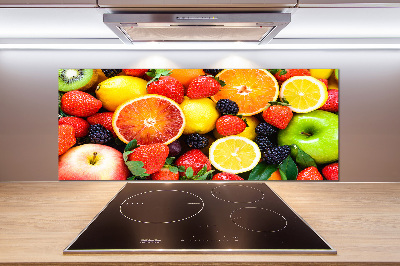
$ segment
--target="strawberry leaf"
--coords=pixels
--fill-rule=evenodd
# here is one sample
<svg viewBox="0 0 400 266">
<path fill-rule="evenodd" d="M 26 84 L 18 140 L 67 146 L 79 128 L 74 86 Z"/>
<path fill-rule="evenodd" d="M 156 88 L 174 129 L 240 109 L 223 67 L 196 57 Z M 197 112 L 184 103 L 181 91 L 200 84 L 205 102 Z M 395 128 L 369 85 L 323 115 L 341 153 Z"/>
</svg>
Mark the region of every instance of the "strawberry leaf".
<svg viewBox="0 0 400 266">
<path fill-rule="evenodd" d="M 226 84 L 223 80 L 219 79 L 219 77 L 210 76 L 212 77 L 222 86 L 220 87 L 224 87 Z"/>
<path fill-rule="evenodd" d="M 146 72 L 147 75 L 153 78 L 146 84 L 148 85 L 153 82 L 159 80 L 160 77 L 163 76 L 168 76 L 170 75 L 172 71 L 168 69 L 152 69 L 148 72 Z"/>
<path fill-rule="evenodd" d="M 146 169 L 143 168 L 144 164 L 143 162 L 139 161 L 127 161 L 129 162 L 125 162 L 125 163 L 130 171 L 134 176 L 145 177 L 150 175 L 146 173 Z"/>
<path fill-rule="evenodd" d="M 128 155 L 134 152 L 135 151 L 125 151 L 123 154 L 123 158 L 125 162 L 125 164 L 128 160 Z"/>
<path fill-rule="evenodd" d="M 136 148 L 140 146 L 137 144 L 137 140 L 135 139 L 133 139 L 133 140 L 129 142 L 126 146 L 124 150 L 125 152 L 127 151 L 131 151 Z"/>
<path fill-rule="evenodd" d="M 172 164 L 175 159 L 175 157 L 168 157 L 165 162 L 165 165 L 172 165 Z"/>
<path fill-rule="evenodd" d="M 168 168 L 169 170 L 170 171 L 173 173 L 178 173 L 178 167 L 172 166 L 171 166 Z"/>
<path fill-rule="evenodd" d="M 275 101 L 270 101 L 269 103 L 271 106 L 274 105 L 286 106 L 290 106 L 289 102 L 285 99 L 283 99 L 283 102 Z"/>
<path fill-rule="evenodd" d="M 188 167 L 185 172 L 186 179 L 187 178 L 192 178 L 194 174 L 193 168 L 192 167 Z"/>
<path fill-rule="evenodd" d="M 269 72 L 274 75 L 278 73 L 280 77 L 281 76 L 287 74 L 287 73 L 286 69 L 269 69 Z"/>
<path fill-rule="evenodd" d="M 261 162 L 254 167 L 249 176 L 248 180 L 267 180 L 271 177 L 272 173 L 273 173 L 277 170 L 277 166 L 275 165 L 270 165 L 264 162 Z"/>
<path fill-rule="evenodd" d="M 298 170 L 296 165 L 291 156 L 288 156 L 282 163 L 278 165 L 278 167 L 281 171 L 280 170 L 281 175 L 283 172 L 284 178 L 286 178 L 288 180 L 294 180 L 297 178 Z M 282 174 L 281 177 L 282 179 Z"/>
<path fill-rule="evenodd" d="M 178 167 L 178 171 L 180 172 L 184 172 L 182 173 L 186 172 L 186 168 L 185 167 L 181 165 L 181 166 Z"/>
<path fill-rule="evenodd" d="M 317 167 L 317 165 L 315 161 L 312 157 L 302 150 L 296 145 L 291 145 L 291 146 L 295 151 L 295 157 L 294 157 L 296 162 L 300 167 L 302 169 L 309 168 L 307 167 L 313 166 Z"/>
</svg>

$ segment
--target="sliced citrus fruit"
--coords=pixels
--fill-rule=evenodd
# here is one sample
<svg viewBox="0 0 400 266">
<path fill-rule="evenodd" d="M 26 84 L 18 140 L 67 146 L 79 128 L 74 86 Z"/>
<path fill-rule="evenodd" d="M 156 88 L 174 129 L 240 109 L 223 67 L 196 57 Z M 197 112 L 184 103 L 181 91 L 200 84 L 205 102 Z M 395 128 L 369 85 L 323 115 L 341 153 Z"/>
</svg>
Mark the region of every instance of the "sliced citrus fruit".
<svg viewBox="0 0 400 266">
<path fill-rule="evenodd" d="M 225 69 L 215 76 L 222 80 L 226 83 L 218 93 L 211 97 L 216 102 L 220 99 L 229 99 L 235 101 L 239 107 L 239 114 L 241 115 L 250 116 L 261 112 L 268 107 L 270 101 L 274 101 L 278 98 L 279 90 L 279 86 L 275 78 L 271 73 L 264 69 Z"/>
<path fill-rule="evenodd" d="M 213 166 L 219 170 L 225 172 L 233 173 L 235 174 L 245 172 L 250 170 L 254 168 L 258 163 L 261 157 L 261 153 L 256 143 L 244 137 L 234 136 L 229 136 L 227 137 L 221 138 L 213 142 L 213 143 L 210 147 L 209 154 L 209 158 Z"/>
<path fill-rule="evenodd" d="M 181 136 L 185 127 L 185 118 L 181 109 L 177 103 L 166 97 L 158 95 L 149 94 L 128 101 L 120 105 L 114 113 L 112 121 L 113 128 L 119 139 L 125 143 L 129 143 L 130 140 L 136 139 L 139 145 L 143 145 L 159 143 L 169 144 Z"/>
<path fill-rule="evenodd" d="M 307 113 L 317 109 L 324 105 L 328 97 L 327 89 L 324 83 L 311 76 L 296 76 L 291 78 L 290 78 L 283 83 L 281 87 L 280 96 L 281 99 L 285 98 L 288 101 L 293 112 L 302 113 Z"/>
</svg>

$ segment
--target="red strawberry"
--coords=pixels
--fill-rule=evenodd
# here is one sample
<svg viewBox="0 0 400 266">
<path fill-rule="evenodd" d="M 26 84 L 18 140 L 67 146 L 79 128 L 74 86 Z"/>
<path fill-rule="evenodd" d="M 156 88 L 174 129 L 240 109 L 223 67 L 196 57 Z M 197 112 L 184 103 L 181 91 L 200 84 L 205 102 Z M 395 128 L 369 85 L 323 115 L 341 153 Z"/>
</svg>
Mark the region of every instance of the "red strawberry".
<svg viewBox="0 0 400 266">
<path fill-rule="evenodd" d="M 278 82 L 283 82 L 290 78 L 294 76 L 309 76 L 311 75 L 309 70 L 307 69 L 269 69 L 269 72 L 274 75 Z"/>
<path fill-rule="evenodd" d="M 224 172 L 219 173 L 215 174 L 211 180 L 245 180 L 239 176 L 235 174 Z"/>
<path fill-rule="evenodd" d="M 140 77 L 146 74 L 147 71 L 149 71 L 149 69 L 123 69 L 124 74 L 127 75 L 136 77 Z"/>
<path fill-rule="evenodd" d="M 312 166 L 307 168 L 306 168 L 299 173 L 297 177 L 297 180 L 323 180 L 323 179 L 322 175 L 321 175 L 316 167 Z"/>
<path fill-rule="evenodd" d="M 58 126 L 58 155 L 62 155 L 76 143 L 75 132 L 73 125 L 63 124 Z"/>
<path fill-rule="evenodd" d="M 328 98 L 324 105 L 318 109 L 332 112 L 338 112 L 339 105 L 338 90 L 332 89 L 330 90 L 328 90 Z"/>
<path fill-rule="evenodd" d="M 192 149 L 182 155 L 177 159 L 176 164 L 179 168 L 179 166 L 184 166 L 186 170 L 190 166 L 193 170 L 193 175 L 196 175 L 204 166 L 205 164 L 207 167 L 207 171 L 211 170 L 211 164 L 207 156 L 202 153 L 199 149 Z M 183 176 L 186 174 L 181 172 L 180 175 Z"/>
<path fill-rule="evenodd" d="M 67 114 L 76 116 L 81 117 L 87 117 L 92 115 L 98 112 L 98 111 L 102 106 L 102 102 L 91 95 L 85 92 L 79 91 L 69 91 L 62 96 L 61 101 L 61 109 Z"/>
<path fill-rule="evenodd" d="M 320 81 L 324 83 L 326 87 L 327 89 L 328 87 L 328 80 L 326 79 L 317 79 Z"/>
<path fill-rule="evenodd" d="M 148 84 L 147 88 L 147 92 L 150 94 L 157 94 L 165 96 L 175 101 L 179 104 L 183 102 L 184 96 L 184 88 L 182 84 L 176 79 L 172 77 L 168 76 L 162 76 L 160 77 L 154 81 Z"/>
<path fill-rule="evenodd" d="M 292 111 L 288 106 L 280 105 L 270 105 L 267 109 L 263 111 L 262 116 L 266 122 L 280 129 L 285 129 L 291 120 L 293 116 L 293 112 Z"/>
<path fill-rule="evenodd" d="M 132 153 L 128 155 L 128 161 L 142 161 L 144 164 L 143 168 L 146 169 L 146 174 L 152 174 L 160 170 L 164 165 L 166 158 L 168 157 L 169 149 L 167 145 L 160 143 L 144 145 L 138 147 L 134 149 Z"/>
<path fill-rule="evenodd" d="M 87 122 L 88 121 L 90 125 L 99 124 L 103 126 L 112 133 L 115 138 L 116 136 L 116 135 L 113 129 L 112 123 L 112 119 L 114 112 L 105 112 L 101 113 L 97 113 L 87 118 Z"/>
<path fill-rule="evenodd" d="M 328 180 L 339 180 L 338 174 L 339 168 L 338 163 L 334 163 L 327 165 L 322 169 L 322 173 L 324 177 Z"/>
<path fill-rule="evenodd" d="M 169 168 L 165 167 L 163 167 L 158 171 L 152 174 L 151 175 L 151 179 L 154 180 L 179 180 L 179 174 L 178 172 L 174 173 L 169 170 Z"/>
<path fill-rule="evenodd" d="M 81 118 L 75 117 L 63 117 L 59 119 L 58 123 L 59 125 L 63 124 L 67 124 L 73 126 L 75 131 L 75 137 L 78 138 L 86 136 L 88 134 L 89 126 L 90 126 L 88 122 L 85 120 Z"/>
<path fill-rule="evenodd" d="M 216 124 L 216 128 L 217 132 L 223 136 L 236 135 L 244 131 L 247 126 L 246 122 L 244 120 L 237 116 L 229 115 L 224 115 L 217 119 Z"/>
<path fill-rule="evenodd" d="M 212 76 L 198 76 L 192 80 L 188 87 L 186 94 L 189 98 L 196 99 L 210 97 L 216 94 L 221 89 L 221 85 L 219 81 L 220 80 L 218 80 Z"/>
</svg>

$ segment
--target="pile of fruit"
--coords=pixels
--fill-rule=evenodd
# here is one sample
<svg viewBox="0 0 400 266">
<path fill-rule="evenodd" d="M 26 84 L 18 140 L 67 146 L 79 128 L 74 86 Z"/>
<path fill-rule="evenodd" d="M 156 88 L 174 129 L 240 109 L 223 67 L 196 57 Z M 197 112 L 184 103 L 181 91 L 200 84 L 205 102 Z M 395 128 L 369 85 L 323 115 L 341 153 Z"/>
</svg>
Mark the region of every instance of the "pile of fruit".
<svg viewBox="0 0 400 266">
<path fill-rule="evenodd" d="M 59 180 L 66 180 L 298 180 L 338 180 L 338 69 L 59 69 Z"/>
</svg>

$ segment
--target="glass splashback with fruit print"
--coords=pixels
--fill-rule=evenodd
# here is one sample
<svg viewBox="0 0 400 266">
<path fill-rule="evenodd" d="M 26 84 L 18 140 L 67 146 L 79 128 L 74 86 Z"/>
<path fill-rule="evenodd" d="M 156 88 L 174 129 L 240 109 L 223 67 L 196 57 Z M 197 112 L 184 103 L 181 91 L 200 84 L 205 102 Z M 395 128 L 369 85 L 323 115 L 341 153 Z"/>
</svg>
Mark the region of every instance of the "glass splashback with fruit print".
<svg viewBox="0 0 400 266">
<path fill-rule="evenodd" d="M 199 180 L 338 180 L 338 69 L 59 69 L 59 126 L 59 180 L 139 180 Z"/>
</svg>

